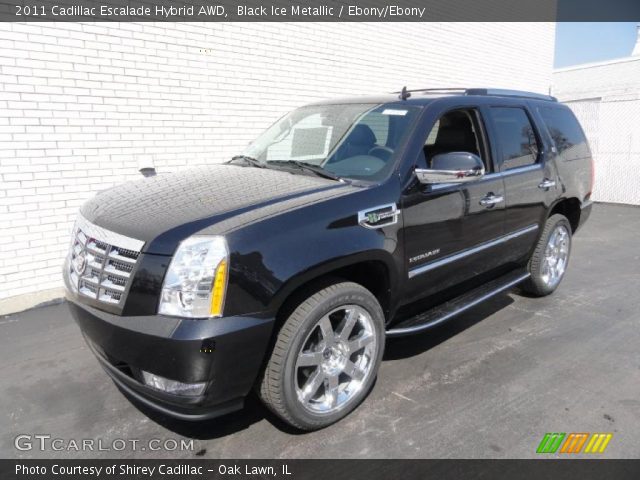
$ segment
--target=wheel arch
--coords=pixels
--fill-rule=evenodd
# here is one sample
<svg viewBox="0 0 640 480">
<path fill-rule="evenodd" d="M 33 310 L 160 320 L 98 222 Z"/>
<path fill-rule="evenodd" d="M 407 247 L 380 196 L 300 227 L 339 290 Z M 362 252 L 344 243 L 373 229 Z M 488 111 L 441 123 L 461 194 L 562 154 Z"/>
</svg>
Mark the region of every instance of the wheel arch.
<svg viewBox="0 0 640 480">
<path fill-rule="evenodd" d="M 397 273 L 391 258 L 386 252 L 375 255 L 357 256 L 330 262 L 305 271 L 286 282 L 274 299 L 271 309 L 276 312 L 276 320 L 278 324 L 286 318 L 288 313 L 303 300 L 310 290 L 318 289 L 341 280 L 354 282 L 359 284 L 371 292 L 379 302 L 385 315 L 385 320 L 389 321 L 395 307 L 394 299 L 397 291 Z"/>
<path fill-rule="evenodd" d="M 386 322 L 388 323 L 396 306 L 394 300 L 397 294 L 397 287 L 398 275 L 390 254 L 381 251 L 374 253 L 370 252 L 366 255 L 358 255 L 317 266 L 291 278 L 274 297 L 271 308 L 275 315 L 275 321 L 270 340 L 266 350 L 261 371 L 263 371 L 270 354 L 273 349 L 281 327 L 297 306 L 305 300 L 312 291 L 316 291 L 340 281 L 351 281 L 361 285 L 372 293 L 381 305 Z M 260 385 L 261 375 L 256 380 L 255 386 Z M 379 281 L 381 273 L 383 281 Z M 377 280 L 377 284 L 372 284 Z"/>
<path fill-rule="evenodd" d="M 553 204 L 549 211 L 547 218 L 549 218 L 555 214 L 562 214 L 567 218 L 571 226 L 572 232 L 574 234 L 580 225 L 581 203 L 579 199 L 575 197 L 570 197 L 568 198 L 560 198 Z"/>
</svg>

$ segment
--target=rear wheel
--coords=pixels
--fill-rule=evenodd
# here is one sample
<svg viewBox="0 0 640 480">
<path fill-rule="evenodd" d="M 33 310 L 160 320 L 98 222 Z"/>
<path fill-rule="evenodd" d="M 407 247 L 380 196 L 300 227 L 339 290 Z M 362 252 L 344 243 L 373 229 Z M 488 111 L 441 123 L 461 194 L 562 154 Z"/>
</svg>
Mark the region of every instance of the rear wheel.
<svg viewBox="0 0 640 480">
<path fill-rule="evenodd" d="M 378 301 L 369 291 L 357 284 L 349 282 L 340 282 L 317 291 L 311 291 L 307 299 L 298 305 L 279 331 L 274 348 L 266 366 L 260 386 L 260 395 L 264 403 L 276 414 L 291 425 L 304 430 L 315 430 L 331 424 L 347 415 L 366 397 L 374 382 L 384 349 L 384 316 Z"/>
<path fill-rule="evenodd" d="M 560 214 L 554 214 L 547 220 L 541 236 L 529 262 L 528 268 L 531 276 L 523 285 L 523 291 L 538 296 L 550 295 L 559 285 L 565 273 L 569 260 L 571 245 L 571 227 L 567 218 Z"/>
</svg>

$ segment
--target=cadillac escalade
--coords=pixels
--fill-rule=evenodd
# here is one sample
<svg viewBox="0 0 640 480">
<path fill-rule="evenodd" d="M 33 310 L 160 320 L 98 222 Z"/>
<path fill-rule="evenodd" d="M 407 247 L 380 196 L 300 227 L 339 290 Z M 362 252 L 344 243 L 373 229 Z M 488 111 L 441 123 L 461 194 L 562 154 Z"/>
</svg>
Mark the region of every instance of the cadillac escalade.
<svg viewBox="0 0 640 480">
<path fill-rule="evenodd" d="M 340 419 L 357 407 L 372 388 L 388 338 L 422 333 L 489 298 L 516 286 L 534 296 L 550 295 L 559 285 L 568 267 L 572 237 L 590 215 L 593 178 L 592 158 L 584 133 L 571 111 L 552 97 L 527 92 L 485 89 L 404 90 L 395 94 L 324 101 L 298 108 L 277 121 L 241 153 L 225 163 L 145 178 L 101 192 L 82 206 L 74 227 L 64 274 L 69 307 L 89 346 L 113 381 L 133 399 L 173 417 L 189 420 L 206 419 L 242 408 L 244 399 L 253 389 L 274 414 L 301 430 L 319 429 Z"/>
</svg>

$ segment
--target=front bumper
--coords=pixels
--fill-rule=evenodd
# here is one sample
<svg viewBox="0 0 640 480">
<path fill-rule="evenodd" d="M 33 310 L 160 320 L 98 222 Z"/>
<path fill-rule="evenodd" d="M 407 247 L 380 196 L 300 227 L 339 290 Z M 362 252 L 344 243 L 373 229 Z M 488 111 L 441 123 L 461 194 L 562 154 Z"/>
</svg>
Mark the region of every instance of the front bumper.
<svg viewBox="0 0 640 480">
<path fill-rule="evenodd" d="M 243 400 L 253 385 L 263 361 L 275 319 L 244 316 L 197 320 L 160 316 L 121 316 L 108 313 L 80 303 L 70 293 L 68 305 L 88 344 L 106 371 L 120 388 L 142 403 L 165 414 L 185 420 L 200 420 L 217 416 L 242 408 Z M 144 385 L 141 380 L 141 370 L 184 383 L 207 382 L 207 388 L 201 396 L 186 396 L 170 394 Z"/>
</svg>

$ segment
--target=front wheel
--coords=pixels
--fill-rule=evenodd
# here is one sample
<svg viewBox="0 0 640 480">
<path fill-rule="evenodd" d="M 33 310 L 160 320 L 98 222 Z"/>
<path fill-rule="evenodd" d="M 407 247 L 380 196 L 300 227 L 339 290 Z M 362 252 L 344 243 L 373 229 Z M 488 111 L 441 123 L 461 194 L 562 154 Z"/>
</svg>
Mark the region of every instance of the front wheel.
<svg viewBox="0 0 640 480">
<path fill-rule="evenodd" d="M 542 233 L 530 260 L 528 265 L 531 276 L 523 285 L 523 291 L 538 296 L 545 296 L 551 294 L 559 285 L 565 273 L 569 259 L 571 247 L 571 226 L 566 217 L 560 214 L 553 214 L 546 222 Z"/>
<path fill-rule="evenodd" d="M 265 405 L 286 422 L 302 430 L 313 430 L 325 427 L 344 417 L 359 405 L 368 393 L 374 382 L 384 349 L 384 316 L 378 301 L 368 290 L 357 284 L 349 282 L 340 282 L 310 293 L 307 299 L 298 305 L 285 322 L 279 332 L 272 352 L 264 371 L 260 387 L 260 395 Z"/>
</svg>

